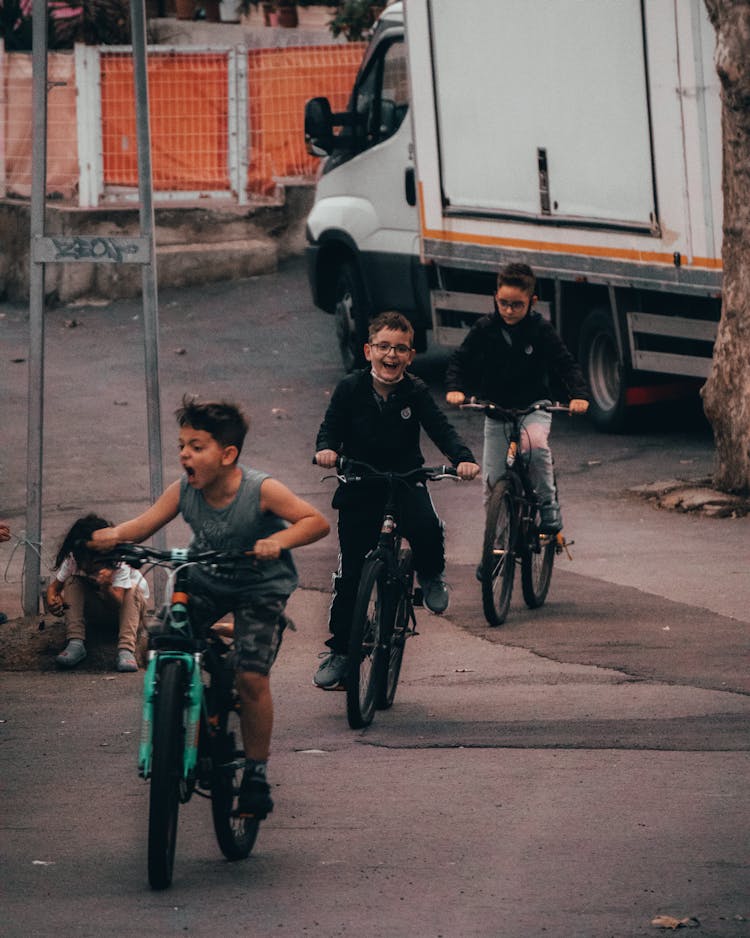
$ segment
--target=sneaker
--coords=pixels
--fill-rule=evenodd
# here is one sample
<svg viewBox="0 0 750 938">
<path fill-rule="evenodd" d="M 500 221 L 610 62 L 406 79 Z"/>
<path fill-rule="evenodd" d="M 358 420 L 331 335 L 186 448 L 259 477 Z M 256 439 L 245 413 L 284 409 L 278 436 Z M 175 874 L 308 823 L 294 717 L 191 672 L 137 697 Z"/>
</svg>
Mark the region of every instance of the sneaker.
<svg viewBox="0 0 750 938">
<path fill-rule="evenodd" d="M 348 660 L 347 656 L 333 652 L 325 653 L 320 654 L 324 659 L 313 677 L 313 683 L 322 689 L 331 690 L 342 687 L 345 679 L 348 665 Z"/>
<path fill-rule="evenodd" d="M 138 666 L 133 652 L 126 650 L 120 649 L 117 654 L 116 669 L 119 672 L 138 672 Z"/>
<path fill-rule="evenodd" d="M 69 641 L 66 647 L 61 653 L 56 656 L 55 661 L 58 667 L 65 669 L 73 668 L 86 658 L 87 654 L 83 640 L 74 639 Z"/>
<path fill-rule="evenodd" d="M 447 610 L 449 603 L 449 594 L 447 585 L 441 574 L 433 578 L 418 579 L 423 593 L 423 603 L 429 610 L 435 614 L 442 614 Z"/>
<path fill-rule="evenodd" d="M 544 505 L 540 507 L 541 524 L 540 525 L 540 533 L 547 534 L 555 534 L 562 530 L 562 521 L 560 509 L 557 505 Z"/>
<path fill-rule="evenodd" d="M 274 804 L 270 794 L 270 787 L 266 780 L 245 773 L 241 783 L 238 799 L 237 809 L 234 813 L 238 817 L 252 818 L 258 820 L 264 820 L 273 810 Z"/>
</svg>

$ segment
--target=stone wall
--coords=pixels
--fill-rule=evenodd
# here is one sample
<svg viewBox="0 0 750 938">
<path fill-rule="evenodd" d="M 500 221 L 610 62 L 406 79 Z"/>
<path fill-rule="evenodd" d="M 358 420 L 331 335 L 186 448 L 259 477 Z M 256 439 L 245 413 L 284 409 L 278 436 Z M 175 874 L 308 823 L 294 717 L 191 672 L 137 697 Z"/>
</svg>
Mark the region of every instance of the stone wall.
<svg viewBox="0 0 750 938">
<path fill-rule="evenodd" d="M 312 181 L 297 181 L 282 187 L 282 198 L 243 206 L 215 201 L 165 204 L 155 206 L 157 277 L 160 286 L 187 286 L 221 280 L 239 279 L 273 271 L 284 257 L 304 252 L 304 225 L 315 195 Z M 140 295 L 143 268 L 135 264 L 70 262 L 45 265 L 45 293 L 48 301 L 64 303 L 84 297 L 113 299 Z M 0 199 L 0 298 L 22 303 L 29 299 L 30 244 L 30 204 L 24 200 Z M 138 236 L 140 224 L 137 205 L 101 206 L 93 210 L 47 203 L 45 235 L 49 237 L 101 236 Z"/>
</svg>

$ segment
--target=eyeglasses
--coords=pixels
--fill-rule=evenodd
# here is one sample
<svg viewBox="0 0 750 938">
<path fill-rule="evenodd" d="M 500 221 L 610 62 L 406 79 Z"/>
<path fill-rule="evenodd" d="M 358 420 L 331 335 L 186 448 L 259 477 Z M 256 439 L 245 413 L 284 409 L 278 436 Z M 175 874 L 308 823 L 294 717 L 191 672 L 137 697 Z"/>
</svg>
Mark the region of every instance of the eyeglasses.
<svg viewBox="0 0 750 938">
<path fill-rule="evenodd" d="M 497 304 L 500 309 L 507 311 L 511 311 L 515 313 L 519 313 L 525 309 L 528 304 L 524 301 L 517 300 L 515 301 L 511 301 L 497 298 Z"/>
<path fill-rule="evenodd" d="M 369 343 L 371 348 L 375 349 L 381 354 L 385 355 L 391 350 L 395 351 L 398 355 L 406 355 L 411 351 L 411 347 L 405 344 L 392 344 L 385 342 L 378 342 L 376 343 Z"/>
</svg>

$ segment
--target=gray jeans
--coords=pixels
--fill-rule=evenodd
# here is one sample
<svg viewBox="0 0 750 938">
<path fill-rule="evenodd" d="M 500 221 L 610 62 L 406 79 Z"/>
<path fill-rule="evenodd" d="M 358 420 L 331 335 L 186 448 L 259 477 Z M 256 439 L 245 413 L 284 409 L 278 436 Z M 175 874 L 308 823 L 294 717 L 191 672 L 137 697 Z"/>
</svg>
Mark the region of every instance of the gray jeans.
<svg viewBox="0 0 750 938">
<path fill-rule="evenodd" d="M 522 419 L 521 451 L 522 457 L 528 459 L 531 479 L 538 496 L 540 505 L 558 507 L 554 478 L 552 454 L 548 445 L 552 416 L 544 411 L 536 411 Z M 504 473 L 511 424 L 501 421 L 497 421 L 486 416 L 484 426 L 483 469 L 484 479 L 484 503 L 486 508 L 490 489 Z"/>
</svg>

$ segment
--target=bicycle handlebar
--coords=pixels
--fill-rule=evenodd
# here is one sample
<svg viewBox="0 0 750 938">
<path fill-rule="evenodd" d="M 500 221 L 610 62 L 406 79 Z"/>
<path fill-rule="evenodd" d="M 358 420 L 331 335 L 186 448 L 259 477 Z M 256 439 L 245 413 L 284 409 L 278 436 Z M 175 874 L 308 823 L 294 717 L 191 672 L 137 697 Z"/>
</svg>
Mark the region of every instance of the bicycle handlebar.
<svg viewBox="0 0 750 938">
<path fill-rule="evenodd" d="M 120 543 L 110 550 L 100 555 L 103 560 L 111 559 L 116 562 L 125 562 L 136 569 L 147 563 L 175 567 L 193 563 L 212 565 L 235 564 L 239 561 L 252 559 L 255 555 L 253 551 L 240 548 L 217 550 L 197 550 L 190 548 L 174 548 L 162 550 L 133 543 Z"/>
<path fill-rule="evenodd" d="M 370 478 L 406 480 L 410 478 L 419 477 L 427 481 L 436 481 L 446 478 L 459 479 L 457 470 L 451 466 L 423 466 L 404 472 L 398 472 L 387 470 L 380 470 L 363 461 L 351 459 L 340 455 L 336 461 L 336 470 L 335 477 L 344 482 L 355 482 Z"/>
<path fill-rule="evenodd" d="M 474 410 L 486 412 L 492 412 L 511 419 L 523 417 L 535 412 L 543 411 L 551 413 L 558 412 L 573 414 L 569 406 L 556 402 L 543 401 L 537 402 L 525 408 L 506 408 L 489 401 L 482 400 L 472 397 L 467 401 L 457 406 L 461 409 Z"/>
</svg>

